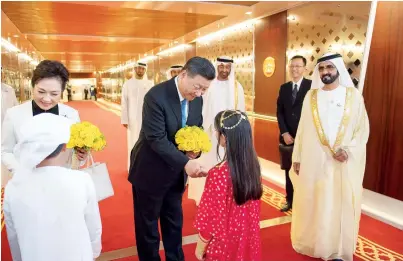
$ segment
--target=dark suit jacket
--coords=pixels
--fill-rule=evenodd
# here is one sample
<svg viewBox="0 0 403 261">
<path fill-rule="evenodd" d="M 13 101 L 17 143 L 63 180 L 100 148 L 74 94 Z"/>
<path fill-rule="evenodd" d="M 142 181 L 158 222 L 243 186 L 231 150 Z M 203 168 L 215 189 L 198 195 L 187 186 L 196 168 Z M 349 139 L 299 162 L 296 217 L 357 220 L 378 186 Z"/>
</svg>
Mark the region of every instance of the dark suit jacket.
<svg viewBox="0 0 403 261">
<path fill-rule="evenodd" d="M 281 135 L 287 132 L 294 138 L 295 138 L 297 131 L 298 126 L 301 115 L 302 107 L 305 96 L 310 89 L 312 81 L 304 78 L 301 83 L 296 99 L 293 105 L 292 100 L 293 81 L 283 84 L 280 88 L 279 94 L 277 102 L 277 118 L 280 131 L 280 139 L 280 143 L 285 144 L 282 136 Z"/>
<path fill-rule="evenodd" d="M 130 168 L 128 180 L 139 189 L 145 190 L 154 193 L 161 193 L 178 182 L 184 182 L 184 187 L 187 176 L 184 172 L 184 168 L 189 159 L 184 153 L 178 150 L 175 141 L 175 135 L 181 127 L 181 106 L 174 78 L 155 86 L 145 95 L 142 116 L 142 126 L 138 140 L 131 152 Z M 203 101 L 200 96 L 189 103 L 189 108 L 187 122 L 187 126 L 203 126 L 202 109 Z"/>
</svg>

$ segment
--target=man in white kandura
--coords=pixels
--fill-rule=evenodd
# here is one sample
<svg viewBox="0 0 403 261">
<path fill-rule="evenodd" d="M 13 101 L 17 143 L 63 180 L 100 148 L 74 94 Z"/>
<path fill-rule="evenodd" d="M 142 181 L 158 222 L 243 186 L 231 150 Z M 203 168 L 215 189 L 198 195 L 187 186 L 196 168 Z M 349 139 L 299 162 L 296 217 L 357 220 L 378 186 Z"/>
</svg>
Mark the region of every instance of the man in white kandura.
<svg viewBox="0 0 403 261">
<path fill-rule="evenodd" d="M 215 65 L 217 77 L 212 82 L 208 91 L 203 97 L 203 129 L 207 132 L 212 143 L 212 148 L 210 152 L 204 154 L 198 159 L 202 165 L 209 169 L 215 166 L 220 160 L 217 155 L 217 146 L 218 142 L 215 134 L 214 123 L 215 116 L 220 112 L 226 110 L 239 110 L 245 113 L 245 101 L 244 90 L 241 84 L 235 79 L 235 70 L 234 61 L 229 57 L 218 57 Z M 189 178 L 189 188 L 188 197 L 196 201 L 196 205 L 199 204 L 204 188 L 206 178 Z M 222 159 L 224 155 L 224 151 L 223 147 L 219 147 L 220 158 Z"/>
<path fill-rule="evenodd" d="M 168 80 L 173 78 L 177 76 L 181 71 L 183 67 L 182 65 L 174 65 L 169 68 L 171 69 L 168 69 L 166 73 L 167 79 Z"/>
<path fill-rule="evenodd" d="M 305 97 L 300 121 L 295 141 L 293 156 L 294 171 L 291 176 L 294 187 L 294 195 L 291 234 L 293 248 L 298 252 L 305 255 L 326 260 L 337 260 L 352 261 L 356 246 L 361 210 L 362 186 L 366 160 L 366 146 L 369 135 L 369 122 L 362 95 L 355 87 L 346 68 L 341 55 L 330 53 L 320 58 L 314 70 L 311 89 Z"/>
<path fill-rule="evenodd" d="M 101 249 L 101 238 L 102 228 L 100 215 L 93 182 L 88 173 L 63 167 L 71 157 L 72 150 L 65 147 L 70 138 L 70 128 L 73 122 L 68 118 L 50 113 L 43 113 L 28 119 L 21 129 L 21 136 L 14 150 L 14 154 L 18 164 L 13 177 L 8 183 L 5 189 L 4 204 L 4 213 L 8 239 L 13 261 L 70 261 L 75 260 L 92 261 L 100 255 Z"/>
<path fill-rule="evenodd" d="M 135 72 L 130 80 L 126 81 L 122 87 L 121 108 L 121 123 L 128 129 L 127 133 L 128 153 L 128 168 L 130 164 L 130 155 L 131 151 L 138 139 L 141 128 L 142 120 L 142 110 L 144 97 L 147 92 L 153 87 L 153 82 L 147 79 L 147 65 L 143 63 L 137 63 L 134 68 Z"/>
</svg>

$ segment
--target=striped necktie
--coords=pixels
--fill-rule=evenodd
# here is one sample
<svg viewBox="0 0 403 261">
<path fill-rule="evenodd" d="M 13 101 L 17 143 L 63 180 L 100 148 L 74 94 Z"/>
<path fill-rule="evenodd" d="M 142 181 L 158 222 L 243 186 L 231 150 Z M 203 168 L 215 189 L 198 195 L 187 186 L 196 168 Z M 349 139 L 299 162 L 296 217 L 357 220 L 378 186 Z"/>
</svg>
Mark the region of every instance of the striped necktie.
<svg viewBox="0 0 403 261">
<path fill-rule="evenodd" d="M 298 90 L 298 85 L 296 84 L 295 83 L 292 91 L 292 103 L 294 104 L 295 101 L 297 96 Z"/>
</svg>

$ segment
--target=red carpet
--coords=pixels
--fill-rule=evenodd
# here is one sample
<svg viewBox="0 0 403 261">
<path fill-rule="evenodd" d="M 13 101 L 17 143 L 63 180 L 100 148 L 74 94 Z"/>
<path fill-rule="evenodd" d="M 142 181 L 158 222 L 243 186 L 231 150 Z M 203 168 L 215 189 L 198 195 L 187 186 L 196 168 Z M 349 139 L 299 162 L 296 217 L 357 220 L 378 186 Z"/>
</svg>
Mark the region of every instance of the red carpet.
<svg viewBox="0 0 403 261">
<path fill-rule="evenodd" d="M 126 129 L 121 126 L 119 117 L 114 113 L 100 109 L 94 102 L 70 102 L 69 105 L 79 110 L 81 120 L 89 121 L 98 126 L 105 135 L 108 143 L 105 150 L 94 155 L 96 161 L 108 163 L 107 164 L 116 195 L 99 203 L 103 227 L 102 243 L 104 252 L 135 246 L 131 186 L 127 179 L 127 154 Z M 383 254 L 384 249 L 370 242 L 372 241 L 398 253 L 403 253 L 403 232 L 367 216 L 362 215 L 360 233 L 364 238 L 360 237 L 360 242 L 365 245 L 366 250 L 382 252 L 377 258 L 373 257 L 362 258 L 355 257 L 359 260 L 403 260 L 403 256 L 393 254 L 393 258 L 386 258 Z M 314 260 L 298 254 L 292 249 L 290 239 L 290 224 L 284 224 L 261 230 L 263 255 L 264 260 Z M 283 199 L 284 190 L 264 180 L 266 186 L 265 193 L 262 203 L 261 220 L 269 219 L 284 216 L 278 209 Z M 196 212 L 195 201 L 187 199 L 186 192 L 183 199 L 184 219 L 183 236 L 192 235 L 197 232 L 193 227 L 193 222 Z M 5 230 L 2 230 L 2 260 L 11 261 Z M 187 261 L 197 260 L 194 255 L 195 243 L 184 246 L 185 255 Z M 138 260 L 137 256 L 117 260 Z M 163 257 L 163 250 L 160 255 Z"/>
</svg>

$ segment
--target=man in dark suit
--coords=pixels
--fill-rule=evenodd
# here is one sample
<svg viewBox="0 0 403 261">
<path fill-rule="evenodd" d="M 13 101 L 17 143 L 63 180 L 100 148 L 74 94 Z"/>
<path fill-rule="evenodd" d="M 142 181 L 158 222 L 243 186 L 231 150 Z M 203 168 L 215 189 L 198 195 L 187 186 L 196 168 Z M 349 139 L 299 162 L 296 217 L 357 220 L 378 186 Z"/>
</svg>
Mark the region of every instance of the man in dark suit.
<svg viewBox="0 0 403 261">
<path fill-rule="evenodd" d="M 310 89 L 311 85 L 311 80 L 306 79 L 302 76 L 306 70 L 306 58 L 298 55 L 291 58 L 289 66 L 289 71 L 292 81 L 284 84 L 280 87 L 279 96 L 277 102 L 277 118 L 280 131 L 280 146 L 279 144 L 281 163 L 281 168 L 285 170 L 286 182 L 286 203 L 280 211 L 285 212 L 292 208 L 293 196 L 293 186 L 289 176 L 289 170 L 291 169 L 292 161 L 292 153 L 294 141 L 297 131 L 302 109 L 302 106 L 305 96 Z"/>
<path fill-rule="evenodd" d="M 89 99 L 88 98 L 88 89 L 86 86 L 84 89 L 85 100 Z"/>
<path fill-rule="evenodd" d="M 207 59 L 199 57 L 193 57 L 185 65 L 178 76 L 155 86 L 145 95 L 142 118 L 142 125 L 139 138 L 131 153 L 130 167 L 128 180 L 132 183 L 135 218 L 136 239 L 138 253 L 140 261 L 149 261 L 160 260 L 159 251 L 160 236 L 158 230 L 158 218 L 160 220 L 162 239 L 167 261 L 184 260 L 184 256 L 182 248 L 182 228 L 183 224 L 182 203 L 182 197 L 185 187 L 187 176 L 200 177 L 208 175 L 206 170 L 194 159 L 200 155 L 190 152 L 184 153 L 178 150 L 175 141 L 175 133 L 185 125 L 202 127 L 202 107 L 203 103 L 202 96 L 209 87 L 211 82 L 215 77 L 215 68 Z"/>
</svg>

